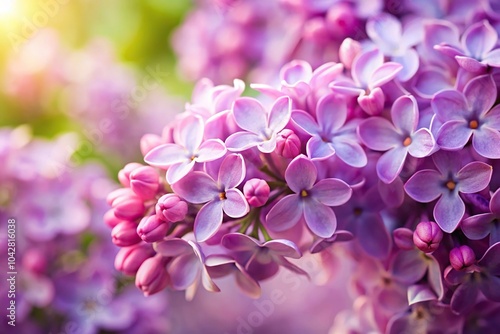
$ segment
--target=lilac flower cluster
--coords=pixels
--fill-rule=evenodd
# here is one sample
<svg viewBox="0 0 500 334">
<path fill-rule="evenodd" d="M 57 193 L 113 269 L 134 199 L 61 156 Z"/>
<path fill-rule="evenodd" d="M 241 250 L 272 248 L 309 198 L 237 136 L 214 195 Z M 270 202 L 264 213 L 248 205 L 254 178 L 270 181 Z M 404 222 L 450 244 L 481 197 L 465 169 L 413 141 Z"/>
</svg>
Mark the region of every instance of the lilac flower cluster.
<svg viewBox="0 0 500 334">
<path fill-rule="evenodd" d="M 15 234 L 15 267 L 17 288 L 15 297 L 7 294 L 8 284 L 2 284 L 0 302 L 5 310 L 15 300 L 16 314 L 15 328 L 3 321 L 0 326 L 0 332 L 7 333 L 14 331 L 20 333 L 98 333 L 102 331 L 119 331 L 124 333 L 155 332 L 168 327 L 168 319 L 158 316 L 168 311 L 164 294 L 146 302 L 144 296 L 126 284 L 127 280 L 113 269 L 113 260 L 118 250 L 108 237 L 108 230 L 102 223 L 102 216 L 107 209 L 105 195 L 117 187 L 100 165 L 91 163 L 79 166 L 73 164 L 70 159 L 71 153 L 65 148 L 77 139 L 75 135 L 64 135 L 53 140 L 32 139 L 26 126 L 14 129 L 0 128 L 0 159 L 2 163 L 0 174 L 0 227 L 6 232 L 8 219 L 15 218 L 18 223 Z M 1 232 L 0 237 L 2 246 L 1 261 L 7 264 L 7 233 Z M 7 279 L 5 270 L 1 273 L 3 282 Z M 144 305 L 140 309 L 133 305 Z"/>
<path fill-rule="evenodd" d="M 136 277 L 136 284 L 147 296 L 165 289 L 184 290 L 190 300 L 201 283 L 207 291 L 220 291 L 215 280 L 232 274 L 242 291 L 252 297 L 260 296 L 260 284 L 283 268 L 302 276 L 308 274 L 293 261 L 306 253 L 343 252 L 356 262 L 351 281 L 356 300 L 353 309 L 340 314 L 331 330 L 341 332 L 475 332 L 496 328 L 500 306 L 500 243 L 499 234 L 500 196 L 500 131 L 498 95 L 500 84 L 500 46 L 498 34 L 499 17 L 492 2 L 449 2 L 442 6 L 430 1 L 418 6 L 411 1 L 391 2 L 366 16 L 354 10 L 362 7 L 363 1 L 284 1 L 312 13 L 308 20 L 323 20 L 339 13 L 338 6 L 343 6 L 355 23 L 348 21 L 346 28 L 364 32 L 351 37 L 342 34 L 333 58 L 321 65 L 295 59 L 282 66 L 278 79 L 249 85 L 260 94 L 256 97 L 241 96 L 246 85 L 237 78 L 232 85 L 215 85 L 208 79 L 200 79 L 184 112 L 164 128 L 162 135 L 148 134 L 140 141 L 145 164 L 129 163 L 118 173 L 122 188 L 109 193 L 110 210 L 105 215 L 114 243 L 121 247 L 115 262 L 116 269 Z M 248 3 L 235 1 L 228 11 Z"/>
</svg>

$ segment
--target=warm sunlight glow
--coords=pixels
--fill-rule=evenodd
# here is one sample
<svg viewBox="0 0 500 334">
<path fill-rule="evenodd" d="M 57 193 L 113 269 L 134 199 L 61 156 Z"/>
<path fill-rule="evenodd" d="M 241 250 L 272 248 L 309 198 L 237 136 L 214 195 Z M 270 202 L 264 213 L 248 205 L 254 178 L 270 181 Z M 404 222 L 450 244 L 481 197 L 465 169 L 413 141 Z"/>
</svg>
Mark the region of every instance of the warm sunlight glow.
<svg viewBox="0 0 500 334">
<path fill-rule="evenodd" d="M 15 8 L 16 0 L 0 0 L 0 17 L 8 16 L 14 13 Z"/>
</svg>

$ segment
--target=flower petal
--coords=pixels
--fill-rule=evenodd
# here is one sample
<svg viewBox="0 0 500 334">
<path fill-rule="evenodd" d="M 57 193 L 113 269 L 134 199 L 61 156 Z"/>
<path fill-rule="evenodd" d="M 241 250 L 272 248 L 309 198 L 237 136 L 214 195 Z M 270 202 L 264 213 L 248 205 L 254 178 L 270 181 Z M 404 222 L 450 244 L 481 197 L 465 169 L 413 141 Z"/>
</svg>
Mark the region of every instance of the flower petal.
<svg viewBox="0 0 500 334">
<path fill-rule="evenodd" d="M 494 81 L 491 75 L 483 75 L 473 79 L 465 86 L 464 91 L 464 95 L 470 107 L 474 110 L 477 115 L 482 115 L 489 111 L 494 104 L 496 99 L 497 93 L 497 89 Z"/>
<path fill-rule="evenodd" d="M 489 207 L 490 207 L 490 211 L 495 214 L 500 215 L 500 188 L 496 190 L 491 197 Z"/>
<path fill-rule="evenodd" d="M 345 203 L 350 199 L 352 194 L 352 190 L 348 184 L 343 181 L 339 179 L 327 178 L 329 179 L 323 179 L 316 183 L 310 191 L 310 195 L 316 200 L 325 205 L 330 206 L 336 206 L 341 205 Z"/>
<path fill-rule="evenodd" d="M 470 138 L 473 130 L 468 126 L 466 120 L 452 120 L 454 121 L 449 121 L 443 124 L 439 130 L 438 130 L 436 142 L 442 149 L 451 150 L 457 150 L 463 148 Z"/>
<path fill-rule="evenodd" d="M 385 63 L 374 71 L 371 77 L 368 85 L 370 89 L 373 89 L 381 86 L 392 80 L 400 73 L 403 68 L 401 64 L 394 62 Z"/>
<path fill-rule="evenodd" d="M 280 131 L 288 124 L 291 116 L 291 105 L 292 107 L 291 99 L 286 96 L 280 98 L 275 101 L 270 112 L 269 117 L 269 128 L 273 130 L 274 134 Z"/>
<path fill-rule="evenodd" d="M 493 27 L 489 24 L 487 20 L 483 20 L 482 22 L 479 22 L 471 26 L 464 32 L 462 44 L 463 48 L 468 50 L 471 56 L 477 59 L 482 59 L 483 55 L 489 52 L 494 47 L 496 43 L 498 38 L 497 33 Z"/>
<path fill-rule="evenodd" d="M 226 199 L 222 201 L 223 205 L 222 206 L 223 210 L 229 217 L 234 218 L 239 218 L 245 216 L 249 211 L 249 206 L 244 196 L 239 189 L 230 189 L 226 191 Z"/>
<path fill-rule="evenodd" d="M 176 128 L 176 131 L 174 131 L 174 139 L 176 143 L 186 148 L 189 153 L 193 153 L 199 147 L 202 142 L 204 133 L 204 123 L 200 116 L 190 115 L 181 120 Z"/>
<path fill-rule="evenodd" d="M 300 110 L 296 110 L 292 112 L 292 121 L 300 128 L 306 132 L 311 135 L 319 134 L 320 130 L 319 126 L 312 116 L 305 112 Z"/>
<path fill-rule="evenodd" d="M 169 239 L 161 241 L 155 244 L 155 248 L 156 252 L 166 257 L 177 257 L 183 254 L 188 254 L 192 253 L 192 248 L 186 240 L 178 238 L 173 239 Z"/>
<path fill-rule="evenodd" d="M 189 160 L 188 157 L 189 152 L 183 147 L 179 145 L 175 144 L 164 144 L 156 147 L 147 153 L 144 159 L 145 162 L 152 166 L 159 167 L 167 167 L 174 164 L 183 162 Z"/>
<path fill-rule="evenodd" d="M 239 127 L 245 130 L 253 133 L 258 134 L 262 133 L 267 127 L 267 115 L 261 103 L 257 99 L 247 97 L 243 97 L 236 100 L 233 105 L 233 112 L 235 120 Z"/>
<path fill-rule="evenodd" d="M 303 255 L 299 249 L 296 244 L 291 241 L 284 239 L 275 239 L 264 243 L 262 247 L 267 248 L 275 255 L 289 257 L 297 259 Z"/>
<path fill-rule="evenodd" d="M 457 179 L 458 191 L 465 193 L 473 193 L 478 192 L 482 190 L 487 187 L 491 179 L 492 173 L 492 167 L 489 165 L 479 161 L 475 161 L 468 164 L 462 168 L 460 170 L 456 175 Z"/>
<path fill-rule="evenodd" d="M 327 238 L 331 237 L 334 233 L 336 229 L 337 223 L 336 216 L 331 208 L 313 199 L 305 200 L 304 207 L 304 217 L 307 225 L 314 234 L 322 238 Z"/>
<path fill-rule="evenodd" d="M 479 283 L 479 288 L 488 300 L 496 302 L 500 302 L 500 277 L 489 274 Z"/>
<path fill-rule="evenodd" d="M 467 103 L 463 94 L 455 90 L 446 90 L 438 93 L 433 97 L 431 101 L 431 105 L 433 110 L 441 121 L 444 122 L 451 120 L 463 120 L 469 117 L 470 113 Z"/>
<path fill-rule="evenodd" d="M 400 130 L 405 135 L 410 135 L 415 130 L 418 123 L 419 115 L 417 102 L 413 96 L 403 96 L 395 100 L 391 109 L 391 116 L 395 127 Z"/>
<path fill-rule="evenodd" d="M 457 191 L 449 193 L 444 193 L 437 202 L 433 212 L 436 223 L 439 225 L 444 232 L 449 233 L 453 232 L 457 227 L 465 212 L 465 206 L 461 198 L 459 196 Z"/>
<path fill-rule="evenodd" d="M 474 148 L 477 153 L 486 158 L 493 159 L 500 159 L 500 133 L 499 131 L 486 126 L 482 126 L 478 131 L 475 131 L 472 139 L 472 143 Z"/>
<path fill-rule="evenodd" d="M 242 182 L 244 178 L 246 173 L 246 169 L 245 164 L 243 157 L 239 154 L 231 154 L 226 156 L 221 164 L 218 175 L 218 184 L 224 187 L 225 190 L 236 187 Z"/>
<path fill-rule="evenodd" d="M 369 255 L 380 259 L 384 259 L 388 256 L 389 252 L 392 247 L 391 237 L 380 215 L 376 213 L 372 213 L 365 215 L 363 221 L 358 222 L 355 234 L 361 247 Z"/>
<path fill-rule="evenodd" d="M 403 140 L 392 123 L 386 119 L 381 117 L 371 117 L 361 122 L 358 128 L 358 133 L 360 138 L 364 145 L 373 150 L 380 151 L 386 151 L 399 145 L 401 145 Z"/>
<path fill-rule="evenodd" d="M 362 147 L 358 143 L 353 140 L 348 139 L 344 137 L 335 137 L 332 143 L 338 157 L 347 164 L 353 167 L 361 168 L 367 165 L 367 157 Z"/>
<path fill-rule="evenodd" d="M 408 151 L 406 147 L 400 146 L 402 147 L 396 147 L 386 152 L 381 156 L 377 162 L 376 166 L 377 174 L 384 183 L 389 184 L 393 182 L 397 177 L 400 173 L 403 167 Z"/>
<path fill-rule="evenodd" d="M 427 128 L 422 128 L 413 133 L 411 137 L 412 142 L 408 147 L 408 151 L 411 156 L 418 158 L 422 158 L 427 156 L 431 154 L 434 148 L 435 144 L 434 138 L 432 134 Z"/>
<path fill-rule="evenodd" d="M 308 190 L 312 188 L 316 180 L 317 176 L 317 170 L 313 162 L 303 155 L 300 155 L 293 159 L 290 163 L 285 172 L 285 179 L 290 189 L 296 193 L 299 193 L 303 190 Z"/>
<path fill-rule="evenodd" d="M 487 268 L 488 272 L 493 275 L 500 275 L 500 242 L 497 242 L 488 248 L 488 249 L 482 257 L 477 263 L 481 266 Z"/>
<path fill-rule="evenodd" d="M 453 311 L 460 314 L 464 313 L 472 308 L 476 304 L 476 300 L 478 295 L 478 289 L 476 285 L 472 283 L 464 283 L 459 286 L 455 291 L 451 299 L 450 305 L 452 310 Z"/>
<path fill-rule="evenodd" d="M 198 278 L 200 274 L 201 270 L 201 264 L 197 258 L 194 253 L 186 253 L 175 258 L 169 263 L 168 267 L 168 271 L 170 275 L 173 288 L 177 290 L 184 290 L 193 284 Z"/>
<path fill-rule="evenodd" d="M 238 233 L 230 233 L 225 235 L 222 239 L 222 245 L 227 248 L 233 251 L 248 251 L 253 252 L 258 250 L 260 243 L 255 239 L 251 237 L 244 234 Z"/>
<path fill-rule="evenodd" d="M 411 79 L 415 75 L 419 68 L 420 62 L 418 53 L 413 48 L 409 48 L 403 55 L 399 56 L 394 56 L 391 58 L 392 62 L 400 64 L 402 68 L 400 72 L 397 74 L 397 78 L 402 82 L 405 82 Z"/>
<path fill-rule="evenodd" d="M 491 223 L 497 216 L 491 213 L 484 213 L 468 217 L 461 222 L 461 229 L 467 238 L 474 240 L 480 240 L 486 237 L 490 233 L 491 229 Z"/>
<path fill-rule="evenodd" d="M 197 157 L 195 159 L 199 163 L 211 161 L 218 159 L 222 157 L 226 154 L 227 150 L 223 142 L 219 139 L 210 139 L 203 142 L 196 153 Z"/>
<path fill-rule="evenodd" d="M 202 242 L 207 240 L 215 234 L 219 229 L 222 223 L 223 218 L 222 201 L 218 200 L 213 200 L 204 205 L 200 210 L 196 216 L 194 224 L 194 233 L 197 241 Z"/>
<path fill-rule="evenodd" d="M 306 152 L 309 158 L 313 160 L 323 160 L 329 158 L 335 154 L 335 150 L 330 142 L 326 142 L 318 136 L 312 136 L 308 141 L 306 145 Z"/>
<path fill-rule="evenodd" d="M 303 209 L 301 201 L 299 199 L 299 195 L 295 194 L 291 194 L 293 195 L 288 195 L 283 198 L 273 206 L 269 212 L 266 217 L 267 226 L 271 231 L 279 232 L 287 230 L 296 225 L 301 218 L 303 213 Z"/>
<path fill-rule="evenodd" d="M 393 16 L 389 14 L 385 13 L 381 13 L 375 17 L 369 19 L 366 25 L 366 31 L 371 40 L 375 42 L 383 51 L 387 51 L 392 50 L 398 48 L 401 41 L 402 35 L 402 27 L 400 21 Z"/>
<path fill-rule="evenodd" d="M 219 193 L 219 191 L 214 180 L 204 172 L 196 171 L 191 173 L 190 173 L 177 182 L 172 184 L 172 188 L 175 193 L 190 203 L 199 204 L 207 202 L 217 197 Z"/>
<path fill-rule="evenodd" d="M 362 88 L 368 88 L 368 84 L 375 70 L 382 66 L 384 61 L 384 57 L 382 53 L 377 49 L 372 50 L 364 52 L 356 57 L 353 62 L 351 73 L 354 81 L 362 86 Z"/>
<path fill-rule="evenodd" d="M 395 279 L 401 282 L 411 284 L 415 283 L 423 278 L 427 270 L 427 264 L 420 251 L 416 249 L 411 250 L 398 252 L 393 258 L 390 267 L 390 269 Z"/>
<path fill-rule="evenodd" d="M 406 183 L 404 187 L 405 191 L 410 197 L 419 202 L 426 203 L 430 202 L 438 198 L 441 194 L 440 185 L 442 181 L 442 177 L 440 173 L 434 170 L 422 170 L 414 174 Z"/>
<path fill-rule="evenodd" d="M 177 182 L 183 178 L 193 169 L 195 163 L 194 159 L 193 161 L 188 160 L 183 162 L 175 164 L 169 167 L 167 171 L 166 176 L 167 182 L 171 185 L 172 185 Z"/>
<path fill-rule="evenodd" d="M 337 95 L 333 94 L 329 94 L 320 99 L 318 103 L 316 111 L 317 117 L 318 122 L 323 134 L 333 134 L 344 125 L 347 117 L 347 107 L 345 99 Z"/>
<path fill-rule="evenodd" d="M 263 139 L 258 135 L 253 133 L 247 132 L 238 132 L 229 136 L 226 140 L 225 144 L 230 151 L 239 152 L 256 146 L 262 143 Z"/>
</svg>

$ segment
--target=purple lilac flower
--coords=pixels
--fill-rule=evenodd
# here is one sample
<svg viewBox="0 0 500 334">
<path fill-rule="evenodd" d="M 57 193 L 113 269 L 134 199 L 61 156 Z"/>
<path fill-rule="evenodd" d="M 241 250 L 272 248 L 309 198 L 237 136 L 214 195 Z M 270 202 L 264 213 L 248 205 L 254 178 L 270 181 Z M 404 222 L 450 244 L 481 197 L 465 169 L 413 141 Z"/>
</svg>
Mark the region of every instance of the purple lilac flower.
<svg viewBox="0 0 500 334">
<path fill-rule="evenodd" d="M 464 165 L 460 154 L 451 152 L 440 151 L 432 155 L 433 160 L 437 170 L 429 169 L 420 170 L 411 177 L 405 184 L 405 190 L 408 195 L 415 200 L 420 202 L 427 203 L 439 199 L 434 208 L 434 217 L 436 222 L 444 232 L 450 233 L 455 230 L 465 213 L 465 206 L 463 200 L 460 198 L 459 193 L 476 193 L 488 186 L 492 173 L 492 167 L 482 162 L 476 161 Z"/>
<path fill-rule="evenodd" d="M 230 154 L 224 158 L 219 170 L 217 181 L 207 174 L 203 172 L 192 172 L 173 185 L 174 192 L 187 201 L 194 204 L 206 203 L 200 210 L 197 215 L 194 224 L 194 230 L 196 238 L 200 242 L 208 239 L 214 235 L 221 226 L 223 219 L 223 212 L 233 218 L 239 218 L 245 215 L 249 210 L 249 206 L 241 190 L 236 188 L 243 180 L 245 176 L 245 164 L 243 158 L 238 154 Z"/>
<path fill-rule="evenodd" d="M 286 230 L 294 226 L 303 217 L 307 225 L 314 234 L 323 238 L 331 237 L 335 231 L 337 224 L 337 220 L 335 214 L 329 206 L 337 206 L 343 204 L 348 201 L 351 196 L 352 190 L 346 183 L 338 179 L 329 178 L 317 181 L 318 172 L 313 162 L 303 155 L 298 155 L 289 165 L 285 173 L 285 179 L 288 185 L 295 194 L 287 195 L 275 204 L 266 217 L 267 224 L 273 231 L 281 231 Z"/>
<path fill-rule="evenodd" d="M 150 151 L 144 158 L 147 163 L 153 166 L 160 167 L 168 167 L 167 174 L 167 180 L 170 184 L 174 184 L 181 179 L 193 169 L 195 163 L 200 163 L 215 160 L 223 156 L 226 152 L 226 147 L 220 139 L 211 139 L 203 141 L 204 126 L 203 121 L 200 117 L 192 116 L 183 119 L 178 126 L 177 131 L 174 132 L 175 139 L 175 143 L 161 145 Z"/>
<path fill-rule="evenodd" d="M 434 140 L 430 130 L 423 128 L 417 129 L 419 117 L 417 101 L 411 96 L 403 96 L 394 102 L 391 111 L 392 124 L 387 119 L 380 117 L 372 117 L 362 122 L 358 128 L 358 133 L 363 143 L 370 149 L 381 151 L 388 151 L 380 157 L 377 163 L 377 174 L 382 181 L 386 183 L 392 183 L 400 173 L 403 168 L 407 153 L 417 158 L 422 158 L 429 155 L 432 151 L 434 147 Z"/>
<path fill-rule="evenodd" d="M 393 62 L 384 62 L 384 54 L 378 49 L 373 49 L 359 54 L 354 61 L 351 70 L 352 80 L 337 80 L 331 84 L 331 89 L 336 92 L 352 96 L 357 96 L 360 107 L 366 112 L 371 115 L 379 114 L 382 111 L 385 100 L 384 94 L 379 87 L 394 79 L 403 68 L 400 64 Z"/>
<path fill-rule="evenodd" d="M 461 222 L 461 229 L 468 238 L 474 240 L 480 240 L 489 235 L 490 246 L 500 241 L 500 189 L 497 189 L 491 197 L 489 204 L 489 208 L 490 212 L 475 215 L 468 217 Z"/>
<path fill-rule="evenodd" d="M 287 97 L 283 97 L 276 100 L 268 115 L 259 101 L 251 98 L 241 98 L 236 100 L 233 105 L 233 112 L 235 120 L 239 127 L 246 131 L 235 133 L 228 137 L 225 143 L 228 149 L 232 151 L 242 151 L 256 146 L 262 153 L 270 153 L 276 149 L 277 134 L 286 126 L 290 119 L 291 113 L 291 100 Z"/>
<path fill-rule="evenodd" d="M 422 38 L 421 30 L 417 25 L 419 20 L 412 20 L 403 27 L 400 21 L 395 17 L 386 13 L 381 14 L 369 19 L 367 23 L 366 30 L 368 35 L 381 51 L 393 61 L 402 65 L 402 70 L 397 74 L 398 79 L 404 82 L 412 78 L 419 68 L 419 58 L 418 54 L 412 47 L 419 43 Z"/>
<path fill-rule="evenodd" d="M 365 152 L 358 142 L 354 132 L 355 128 L 355 123 L 346 123 L 347 115 L 347 107 L 344 99 L 335 95 L 327 95 L 319 101 L 316 109 L 317 121 L 309 114 L 303 111 L 297 110 L 292 113 L 292 119 L 295 124 L 307 133 L 312 136 L 307 143 L 306 150 L 309 158 L 315 160 L 323 160 L 335 154 L 342 160 L 349 165 L 355 167 L 362 167 L 366 165 L 367 161 Z"/>
<path fill-rule="evenodd" d="M 497 144 L 500 139 L 500 124 L 498 120 L 500 111 L 500 107 L 496 107 L 491 109 L 495 103 L 497 94 L 495 83 L 490 75 L 485 75 L 474 78 L 466 85 L 463 93 L 453 90 L 443 91 L 435 95 L 432 101 L 432 107 L 436 115 L 437 120 L 442 123 L 437 133 L 436 141 L 439 147 L 446 150 L 458 150 L 464 147 L 472 135 L 472 145 L 477 153 L 487 158 L 495 159 L 500 158 L 500 149 Z"/>
<path fill-rule="evenodd" d="M 457 48 L 446 44 L 441 44 L 437 46 L 438 50 L 450 56 L 454 57 L 460 66 L 467 71 L 475 73 L 482 73 L 486 70 L 487 66 L 500 67 L 500 49 L 494 49 L 497 45 L 498 34 L 488 21 L 484 20 L 484 21 L 473 24 L 463 33 L 461 40 L 461 48 Z"/>
</svg>

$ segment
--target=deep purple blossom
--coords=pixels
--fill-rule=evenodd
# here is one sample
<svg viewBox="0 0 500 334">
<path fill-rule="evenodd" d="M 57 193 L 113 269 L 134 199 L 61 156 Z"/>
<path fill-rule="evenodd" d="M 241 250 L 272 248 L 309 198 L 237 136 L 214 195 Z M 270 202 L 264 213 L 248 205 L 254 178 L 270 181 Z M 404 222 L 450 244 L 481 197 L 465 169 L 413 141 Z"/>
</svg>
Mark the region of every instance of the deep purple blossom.
<svg viewBox="0 0 500 334">
<path fill-rule="evenodd" d="M 363 143 L 371 149 L 379 151 L 388 151 L 379 158 L 377 165 L 377 174 L 382 181 L 386 183 L 392 183 L 400 173 L 403 167 L 407 154 L 420 158 L 427 156 L 431 153 L 434 147 L 434 139 L 429 129 L 423 128 L 417 129 L 419 118 L 418 106 L 416 100 L 410 96 L 403 96 L 395 101 L 392 107 L 391 112 L 392 123 L 386 119 L 381 117 L 372 117 L 362 122 L 358 128 L 358 133 Z"/>
<path fill-rule="evenodd" d="M 500 158 L 500 146 L 496 144 L 500 141 L 500 107 L 495 107 L 491 109 L 496 101 L 497 91 L 495 83 L 490 75 L 484 75 L 472 79 L 465 87 L 463 94 L 454 90 L 443 91 L 435 95 L 432 101 L 432 107 L 436 115 L 437 120 L 442 123 L 437 133 L 436 142 L 442 149 L 449 150 L 457 150 L 463 148 L 472 136 L 472 145 L 479 154 L 487 158 L 495 159 Z"/>
<path fill-rule="evenodd" d="M 207 174 L 199 171 L 192 172 L 173 185 L 174 192 L 187 201 L 194 204 L 199 204 L 206 203 L 200 210 L 197 215 L 194 224 L 194 232 L 197 240 L 201 242 L 206 240 L 215 234 L 222 224 L 224 213 L 233 218 L 239 218 L 245 215 L 249 210 L 249 206 L 242 192 L 236 188 L 243 180 L 245 176 L 245 164 L 241 155 L 237 154 L 230 154 L 224 158 L 219 170 L 217 181 Z"/>
<path fill-rule="evenodd" d="M 337 206 L 343 204 L 348 201 L 351 196 L 352 190 L 344 181 L 338 179 L 330 178 L 324 179 L 317 181 L 318 172 L 313 162 L 303 155 L 298 155 L 289 165 L 285 173 L 285 179 L 289 188 L 295 193 L 286 196 L 273 206 L 266 218 L 267 224 L 269 228 L 275 231 L 284 231 L 294 226 L 303 217 L 307 225 L 314 234 L 323 238 L 331 237 L 335 231 L 337 224 L 337 220 L 335 214 L 329 206 Z"/>
<path fill-rule="evenodd" d="M 204 127 L 203 121 L 200 117 L 194 116 L 188 116 L 181 120 L 174 134 L 175 143 L 161 145 L 150 151 L 144 158 L 147 163 L 153 166 L 160 167 L 168 167 L 167 174 L 167 181 L 172 184 L 178 181 L 191 171 L 196 163 L 200 163 L 215 160 L 223 156 L 226 152 L 226 148 L 223 142 L 219 139 L 211 139 L 203 141 Z"/>
<path fill-rule="evenodd" d="M 415 200 L 420 202 L 427 203 L 435 200 L 439 198 L 434 208 L 434 219 L 444 232 L 450 233 L 455 230 L 462 218 L 465 212 L 465 206 L 463 200 L 460 198 L 459 193 L 473 193 L 481 191 L 488 186 L 492 173 L 492 166 L 478 161 L 471 162 L 463 166 L 460 154 L 451 152 L 440 151 L 432 155 L 433 161 L 438 170 L 427 169 L 421 170 L 416 173 L 409 179 L 405 185 L 405 190 L 407 194 Z"/>
</svg>

